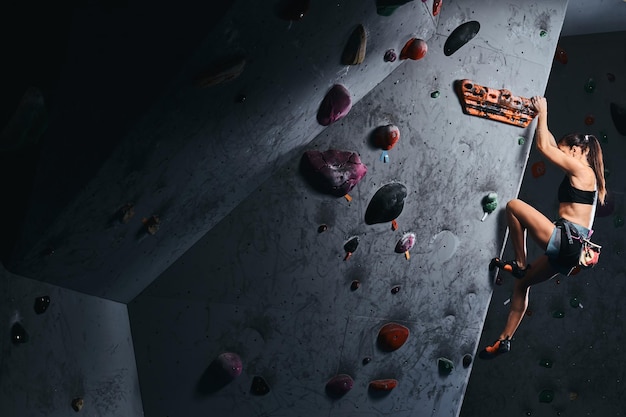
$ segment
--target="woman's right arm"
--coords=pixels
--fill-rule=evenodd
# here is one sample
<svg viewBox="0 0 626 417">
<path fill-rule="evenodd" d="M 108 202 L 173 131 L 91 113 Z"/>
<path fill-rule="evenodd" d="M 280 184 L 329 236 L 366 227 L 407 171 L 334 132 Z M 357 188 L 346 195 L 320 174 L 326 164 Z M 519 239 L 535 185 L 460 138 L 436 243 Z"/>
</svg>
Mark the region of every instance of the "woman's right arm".
<svg viewBox="0 0 626 417">
<path fill-rule="evenodd" d="M 563 152 L 559 148 L 553 135 L 550 131 L 547 124 L 547 102 L 544 97 L 534 96 L 531 101 L 537 112 L 537 123 L 535 135 L 536 147 L 548 160 L 571 175 L 575 175 L 577 170 L 581 169 L 581 164 L 573 157 Z"/>
</svg>

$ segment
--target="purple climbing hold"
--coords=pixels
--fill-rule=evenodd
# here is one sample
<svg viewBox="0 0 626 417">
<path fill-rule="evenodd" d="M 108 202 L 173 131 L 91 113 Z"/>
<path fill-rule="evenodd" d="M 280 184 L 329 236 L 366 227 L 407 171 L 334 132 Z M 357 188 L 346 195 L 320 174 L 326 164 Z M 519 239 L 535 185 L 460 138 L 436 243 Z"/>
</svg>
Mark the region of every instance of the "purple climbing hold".
<svg viewBox="0 0 626 417">
<path fill-rule="evenodd" d="M 394 49 L 390 49 L 386 51 L 384 55 L 384 61 L 387 62 L 392 62 L 396 61 L 397 57 L 397 55 Z"/>
<path fill-rule="evenodd" d="M 362 163 L 358 154 L 354 152 L 335 150 L 319 151 L 311 150 L 304 153 L 301 162 L 301 170 L 303 174 L 311 184 L 317 189 L 322 192 L 336 196 L 344 196 L 350 192 L 367 173 L 367 166 Z"/>
<path fill-rule="evenodd" d="M 239 355 L 235 353 L 230 352 L 226 352 L 221 354 L 216 358 L 215 362 L 220 368 L 223 372 L 223 376 L 227 378 L 231 381 L 237 378 L 241 373 L 243 368 L 241 359 Z"/>
<path fill-rule="evenodd" d="M 347 115 L 353 105 L 349 91 L 343 86 L 339 84 L 336 84 L 329 90 L 320 105 L 317 116 L 318 121 L 322 126 L 327 126 Z"/>
<path fill-rule="evenodd" d="M 395 248 L 395 252 L 398 253 L 404 253 L 408 251 L 414 246 L 416 237 L 414 233 L 407 233 L 402 236 L 402 237 L 397 243 Z"/>
<path fill-rule="evenodd" d="M 328 395 L 334 398 L 340 398 L 352 389 L 354 382 L 350 376 L 346 374 L 339 374 L 334 377 L 327 382 L 326 387 L 326 391 Z"/>
<path fill-rule="evenodd" d="M 365 223 L 370 224 L 383 223 L 391 221 L 397 218 L 401 213 L 403 209 L 405 199 L 407 195 L 407 189 L 402 183 L 391 183 L 383 186 L 373 196 L 366 210 L 365 217 Z"/>
</svg>

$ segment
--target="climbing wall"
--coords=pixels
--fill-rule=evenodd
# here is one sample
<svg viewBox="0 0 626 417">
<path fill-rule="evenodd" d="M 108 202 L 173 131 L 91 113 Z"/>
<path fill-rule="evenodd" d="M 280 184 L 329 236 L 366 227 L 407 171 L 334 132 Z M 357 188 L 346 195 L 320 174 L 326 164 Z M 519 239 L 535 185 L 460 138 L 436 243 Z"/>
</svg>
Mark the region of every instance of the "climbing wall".
<svg viewBox="0 0 626 417">
<path fill-rule="evenodd" d="M 3 331 L 0 341 L 0 415 L 4 417 L 33 416 L 61 417 L 74 414 L 81 415 L 111 417 L 122 415 L 140 416 L 143 412 L 127 309 L 124 304 L 109 301 L 11 274 L 0 267 L 0 309 Z"/>
<path fill-rule="evenodd" d="M 560 51 L 554 64 L 546 93 L 549 103 L 549 126 L 557 138 L 571 132 L 582 132 L 595 135 L 600 140 L 603 150 L 608 193 L 606 206 L 599 206 L 594 225 L 594 240 L 603 245 L 600 264 L 592 270 L 570 277 L 559 276 L 530 290 L 529 310 L 513 340 L 511 354 L 490 361 L 475 363 L 461 414 L 467 416 L 495 414 L 541 416 L 585 416 L 594 415 L 613 416 L 624 415 L 625 372 L 622 362 L 626 288 L 624 281 L 626 270 L 624 259 L 625 238 L 624 227 L 625 193 L 626 123 L 626 64 L 625 57 L 626 31 L 598 35 L 565 37 L 559 40 Z M 532 151 L 519 196 L 535 206 L 549 217 L 553 219 L 558 209 L 556 189 L 564 174 L 547 163 L 538 152 Z M 505 322 L 513 278 L 506 276 L 501 286 L 496 286 L 481 340 L 482 346 L 492 343 L 498 336 Z M 531 244 L 529 254 L 537 257 L 541 252 Z"/>
<path fill-rule="evenodd" d="M 470 79 L 483 86 L 509 90 L 516 96 L 527 97 L 544 92 L 567 2 L 535 2 L 523 5 L 503 5 L 496 1 L 466 3 L 452 1 L 443 3 L 434 34 L 425 39 L 429 51 L 420 59 L 395 60 L 393 72 L 312 140 L 285 154 L 278 169 L 128 305 L 145 412 L 147 416 L 209 413 L 234 416 L 263 415 L 337 416 L 378 415 L 410 416 L 419 415 L 456 416 L 459 412 L 492 291 L 493 277 L 487 269 L 488 260 L 501 252 L 506 234 L 501 211 L 504 202 L 517 195 L 531 145 L 533 125 L 524 127 L 464 114 L 455 87 L 457 80 Z M 353 188 L 322 193 L 303 168 L 303 156 L 310 151 L 324 152 L 330 149 L 356 153 L 368 171 Z M 357 86 L 343 74 L 360 69 L 338 66 L 335 75 L 324 79 L 323 87 L 308 99 L 315 104 L 303 118 L 312 119 L 332 86 L 340 83 L 348 92 Z M 405 23 L 396 39 L 373 54 L 367 53 L 364 62 L 383 61 L 386 49 L 398 51 L 421 27 Z M 469 21 L 480 22 L 478 34 L 452 53 L 446 53 L 447 42 L 456 28 Z M 379 126 L 396 125 L 401 137 L 386 153 L 376 138 Z M 424 7 L 431 14 L 432 3 L 411 2 L 383 20 Z M 388 184 L 400 191 L 398 198 L 379 202 L 374 196 Z M 485 217 L 484 199 L 496 195 L 500 205 Z M 368 221 L 372 205 L 376 208 L 382 222 Z M 413 233 L 414 247 L 404 244 Z"/>
</svg>

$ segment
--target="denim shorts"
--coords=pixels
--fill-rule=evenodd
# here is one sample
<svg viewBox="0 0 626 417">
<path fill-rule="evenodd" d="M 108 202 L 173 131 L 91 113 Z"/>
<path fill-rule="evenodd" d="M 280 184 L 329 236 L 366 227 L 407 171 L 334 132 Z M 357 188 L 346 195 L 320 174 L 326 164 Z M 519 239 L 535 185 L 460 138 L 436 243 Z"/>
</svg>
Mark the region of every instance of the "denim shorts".
<svg viewBox="0 0 626 417">
<path fill-rule="evenodd" d="M 554 222 L 555 226 L 545 252 L 548 257 L 550 265 L 558 272 L 565 275 L 569 275 L 576 266 L 578 266 L 581 249 L 581 241 L 576 237 L 588 237 L 590 230 L 582 226 L 561 218 Z M 571 234 L 574 238 L 570 240 L 567 231 L 566 225 L 569 226 Z"/>
</svg>

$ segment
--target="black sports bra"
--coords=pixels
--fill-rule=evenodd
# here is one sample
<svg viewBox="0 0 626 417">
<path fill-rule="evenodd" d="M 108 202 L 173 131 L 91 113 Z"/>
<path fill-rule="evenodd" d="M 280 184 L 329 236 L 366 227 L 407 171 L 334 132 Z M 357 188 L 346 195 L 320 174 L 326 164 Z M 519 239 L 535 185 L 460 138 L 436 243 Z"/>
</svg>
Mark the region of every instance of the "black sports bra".
<svg viewBox="0 0 626 417">
<path fill-rule="evenodd" d="M 597 197 L 597 191 L 586 191 L 578 189 L 572 186 L 567 175 L 566 175 L 560 185 L 558 189 L 558 199 L 560 203 L 569 202 L 594 205 L 596 201 Z"/>
</svg>

